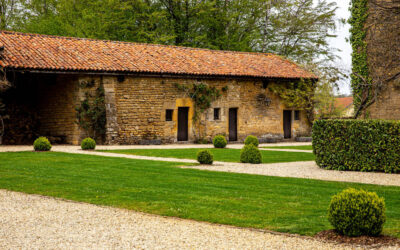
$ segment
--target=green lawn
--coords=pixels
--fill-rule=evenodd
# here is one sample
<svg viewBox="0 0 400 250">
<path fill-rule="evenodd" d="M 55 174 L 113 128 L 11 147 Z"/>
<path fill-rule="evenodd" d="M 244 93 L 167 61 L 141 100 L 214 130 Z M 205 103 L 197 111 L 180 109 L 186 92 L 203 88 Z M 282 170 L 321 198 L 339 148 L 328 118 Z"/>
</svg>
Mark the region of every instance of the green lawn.
<svg viewBox="0 0 400 250">
<path fill-rule="evenodd" d="M 138 149 L 120 150 L 116 150 L 102 151 L 104 152 L 108 152 L 124 154 L 139 155 L 144 156 L 165 157 L 169 158 L 192 159 L 196 159 L 197 152 L 203 149 L 184 148 L 186 149 Z M 311 153 L 293 152 L 269 151 L 264 151 L 260 150 L 263 157 L 263 163 L 293 162 L 298 161 L 311 161 L 315 160 L 315 156 Z M 215 161 L 230 162 L 240 162 L 240 149 L 222 149 L 210 148 L 209 150 L 213 153 Z"/>
<path fill-rule="evenodd" d="M 0 153 L 0 188 L 63 198 L 78 201 L 130 209 L 157 214 L 246 227 L 262 228 L 277 231 L 311 235 L 330 228 L 326 215 L 330 197 L 345 188 L 352 187 L 375 191 L 385 198 L 387 207 L 387 222 L 383 233 L 400 237 L 400 187 L 353 184 L 302 179 L 273 177 L 176 168 L 182 163 L 174 163 L 72 154 L 49 152 L 45 153 L 21 152 L 19 153 Z"/>
<path fill-rule="evenodd" d="M 302 146 L 272 146 L 264 147 L 262 148 L 283 149 L 289 149 L 306 150 L 313 150 L 312 145 L 304 145 Z"/>
</svg>

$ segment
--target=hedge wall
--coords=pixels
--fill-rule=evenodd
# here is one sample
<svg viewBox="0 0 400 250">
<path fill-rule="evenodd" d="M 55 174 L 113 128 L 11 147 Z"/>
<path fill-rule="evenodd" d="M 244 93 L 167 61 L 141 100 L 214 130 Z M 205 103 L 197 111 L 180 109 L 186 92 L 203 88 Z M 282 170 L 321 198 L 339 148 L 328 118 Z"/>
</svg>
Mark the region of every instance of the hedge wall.
<svg viewBox="0 0 400 250">
<path fill-rule="evenodd" d="M 400 122 L 396 121 L 370 120 L 319 120 L 314 123 L 313 128 L 313 150 L 316 157 L 316 162 L 321 168 L 337 170 L 366 171 L 396 173 L 400 173 Z"/>
</svg>

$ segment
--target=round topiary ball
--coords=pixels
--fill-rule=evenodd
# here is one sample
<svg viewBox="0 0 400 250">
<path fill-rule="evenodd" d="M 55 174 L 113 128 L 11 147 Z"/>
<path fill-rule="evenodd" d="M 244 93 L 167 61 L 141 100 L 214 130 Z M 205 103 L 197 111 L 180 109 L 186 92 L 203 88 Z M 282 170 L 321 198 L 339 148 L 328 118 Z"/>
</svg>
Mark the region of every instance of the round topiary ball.
<svg viewBox="0 0 400 250">
<path fill-rule="evenodd" d="M 244 142 L 245 145 L 249 145 L 251 144 L 257 147 L 258 147 L 259 143 L 259 141 L 257 137 L 252 135 L 248 135 L 250 136 L 247 136 Z"/>
<path fill-rule="evenodd" d="M 52 147 L 51 143 L 49 141 L 46 137 L 39 137 L 39 138 L 35 140 L 33 146 L 35 151 L 49 151 Z"/>
<path fill-rule="evenodd" d="M 227 141 L 225 137 L 221 135 L 218 135 L 213 138 L 213 144 L 215 148 L 225 148 L 227 144 Z"/>
<path fill-rule="evenodd" d="M 354 237 L 363 235 L 372 236 L 378 236 L 382 231 L 386 218 L 385 211 L 386 211 L 384 199 L 379 197 L 375 192 L 369 192 L 362 190 L 358 190 L 351 188 L 349 188 L 334 196 L 332 198 L 328 211 L 328 219 L 337 232 L 341 234 Z"/>
<path fill-rule="evenodd" d="M 83 140 L 82 139 L 81 146 L 82 150 L 94 150 L 96 146 L 96 144 L 95 140 L 92 140 L 94 139 L 88 137 Z"/>
<path fill-rule="evenodd" d="M 240 156 L 240 161 L 243 163 L 247 163 L 258 164 L 262 163 L 262 156 L 260 150 L 255 146 L 251 144 L 250 145 L 246 145 L 242 148 Z"/>
<path fill-rule="evenodd" d="M 213 157 L 212 153 L 208 150 L 202 150 L 197 153 L 197 161 L 201 164 L 206 164 L 211 165 L 213 162 Z"/>
</svg>

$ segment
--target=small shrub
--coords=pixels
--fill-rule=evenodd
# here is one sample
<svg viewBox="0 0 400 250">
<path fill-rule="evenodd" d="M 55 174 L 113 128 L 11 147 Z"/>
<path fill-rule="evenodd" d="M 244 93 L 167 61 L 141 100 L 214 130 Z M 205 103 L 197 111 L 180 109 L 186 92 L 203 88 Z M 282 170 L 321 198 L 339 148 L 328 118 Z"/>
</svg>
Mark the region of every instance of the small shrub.
<svg viewBox="0 0 400 250">
<path fill-rule="evenodd" d="M 218 136 L 215 136 L 213 140 L 213 144 L 215 148 L 225 148 L 227 144 L 227 141 L 225 137 L 221 135 L 216 135 Z"/>
<path fill-rule="evenodd" d="M 94 141 L 92 138 L 84 138 L 86 139 L 82 140 L 81 145 L 82 150 L 91 150 L 95 149 L 96 145 L 95 139 Z"/>
<path fill-rule="evenodd" d="M 255 146 L 256 147 L 258 147 L 259 143 L 259 141 L 257 137 L 252 135 L 248 135 L 250 136 L 247 136 L 244 142 L 245 145 L 249 145 L 251 144 Z"/>
<path fill-rule="evenodd" d="M 260 150 L 255 146 L 251 144 L 249 145 L 245 145 L 241 151 L 240 157 L 240 161 L 243 163 L 247 163 L 258 164 L 262 163 L 262 156 Z"/>
<path fill-rule="evenodd" d="M 360 235 L 377 236 L 382 232 L 383 226 L 386 219 L 385 210 L 385 204 L 384 199 L 379 197 L 376 193 L 353 189 L 354 188 L 349 188 L 334 196 L 332 198 L 328 211 L 328 218 L 333 227 L 335 228 L 338 233 L 349 236 L 362 236 Z"/>
<path fill-rule="evenodd" d="M 51 143 L 49 141 L 46 137 L 39 137 L 39 138 L 35 140 L 33 146 L 34 144 L 34 150 L 37 151 L 49 151 L 52 147 Z"/>
<path fill-rule="evenodd" d="M 209 165 L 213 163 L 213 157 L 212 153 L 208 150 L 202 150 L 197 153 L 197 161 L 201 164 L 209 164 Z"/>
</svg>

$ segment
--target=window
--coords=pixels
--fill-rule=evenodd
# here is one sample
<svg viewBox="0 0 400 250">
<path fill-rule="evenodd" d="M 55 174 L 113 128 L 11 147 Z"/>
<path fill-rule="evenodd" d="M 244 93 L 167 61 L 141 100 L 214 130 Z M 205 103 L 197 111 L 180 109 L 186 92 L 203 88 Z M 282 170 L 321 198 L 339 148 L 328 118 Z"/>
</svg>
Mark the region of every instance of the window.
<svg viewBox="0 0 400 250">
<path fill-rule="evenodd" d="M 294 120 L 300 120 L 300 112 L 301 111 L 298 110 L 294 111 Z"/>
<path fill-rule="evenodd" d="M 167 109 L 166 112 L 165 118 L 166 116 L 165 120 L 168 121 L 172 121 L 173 114 L 173 110 L 171 109 Z"/>
<path fill-rule="evenodd" d="M 214 120 L 220 120 L 220 108 L 214 108 Z"/>
</svg>

